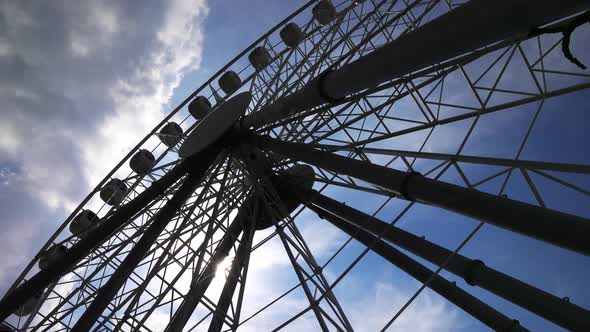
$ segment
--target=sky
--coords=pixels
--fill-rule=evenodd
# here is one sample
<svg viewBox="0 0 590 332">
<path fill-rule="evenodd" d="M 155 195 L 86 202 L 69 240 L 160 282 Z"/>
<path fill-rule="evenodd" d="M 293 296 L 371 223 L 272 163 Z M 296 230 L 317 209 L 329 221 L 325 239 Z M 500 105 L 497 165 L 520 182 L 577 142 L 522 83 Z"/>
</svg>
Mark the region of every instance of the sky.
<svg viewBox="0 0 590 332">
<path fill-rule="evenodd" d="M 300 6 L 305 1 L 233 1 L 229 0 L 117 1 L 100 0 L 82 1 L 0 1 L 0 230 L 0 294 L 4 294 L 13 281 L 54 231 L 84 197 L 121 158 L 172 109 L 199 85 L 258 37 Z M 590 274 L 590 262 L 587 258 L 491 227 L 485 227 L 463 251 L 464 255 L 486 257 L 486 263 L 560 296 L 567 296 L 580 305 L 590 309 L 590 292 L 584 284 Z M 355 269 L 355 273 L 335 289 L 354 327 L 361 331 L 374 331 L 383 325 L 420 285 L 374 254 L 369 254 Z M 533 133 L 535 144 L 525 152 L 527 157 L 589 164 L 588 148 L 579 144 L 589 138 L 584 126 L 589 119 L 584 106 L 589 95 L 584 91 L 550 102 L 546 107 L 551 111 L 539 119 L 538 130 Z M 409 331 L 484 331 L 486 327 L 427 289 L 390 330 Z M 270 243 L 251 267 L 251 284 L 266 287 L 250 287 L 251 307 L 245 308 L 245 316 L 265 300 L 277 295 L 296 280 L 285 255 L 277 255 L 281 243 Z M 402 226 L 450 248 L 456 245 L 474 225 L 467 218 L 425 208 L 409 214 Z M 320 261 L 330 256 L 347 238 L 333 227 L 320 221 L 311 212 L 304 212 L 300 220 L 301 230 Z M 532 330 L 557 331 L 562 329 L 477 288 L 468 288 L 471 293 L 487 301 L 510 317 L 515 317 Z M 281 307 L 245 326 L 245 330 L 258 331 L 270 329 L 307 304 L 300 295 L 286 300 Z M 518 131 L 516 119 L 506 117 L 503 136 L 482 131 L 474 146 L 466 147 L 471 152 L 494 148 L 511 139 L 510 134 Z M 589 216 L 588 199 L 566 199 L 558 189 L 546 193 L 568 212 Z M 351 192 L 340 192 L 341 197 L 359 209 L 369 211 L 382 202 L 376 197 L 359 202 Z M 333 271 L 326 271 L 329 278 L 364 248 L 354 243 L 342 262 L 335 262 Z M 297 321 L 298 328 L 314 328 L 313 316 L 306 315 Z M 529 199 L 515 185 L 509 195 Z M 570 110 L 567 117 L 559 115 L 564 108 Z M 439 219 L 434 226 L 424 220 Z M 383 220 L 394 214 L 383 212 Z"/>
</svg>

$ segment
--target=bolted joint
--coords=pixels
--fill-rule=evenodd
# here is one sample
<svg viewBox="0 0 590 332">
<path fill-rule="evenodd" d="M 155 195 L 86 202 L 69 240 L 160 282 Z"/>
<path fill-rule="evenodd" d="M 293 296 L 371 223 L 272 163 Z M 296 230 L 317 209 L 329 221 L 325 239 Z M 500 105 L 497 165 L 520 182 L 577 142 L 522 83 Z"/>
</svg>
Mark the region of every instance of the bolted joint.
<svg viewBox="0 0 590 332">
<path fill-rule="evenodd" d="M 323 273 L 323 268 L 320 266 L 315 266 L 313 269 L 314 273 L 317 275 L 319 275 Z"/>
<path fill-rule="evenodd" d="M 523 329 L 518 320 L 514 319 L 511 322 L 511 324 L 501 331 L 509 332 L 518 331 L 522 331 Z"/>
<path fill-rule="evenodd" d="M 422 177 L 424 176 L 420 173 L 415 171 L 410 171 L 406 173 L 406 175 L 402 181 L 400 188 L 400 193 L 403 198 L 409 201 L 415 201 L 415 198 L 410 195 L 409 192 L 409 183 L 412 178 L 417 177 Z"/>
<path fill-rule="evenodd" d="M 476 284 L 475 280 L 474 279 L 474 274 L 479 270 L 486 267 L 485 263 L 478 259 L 474 259 L 476 260 L 472 260 L 465 270 L 464 279 L 469 286 L 475 286 Z"/>
<path fill-rule="evenodd" d="M 320 97 L 328 103 L 330 104 L 334 104 L 339 102 L 343 100 L 345 98 L 337 98 L 329 94 L 326 89 L 326 80 L 327 76 L 334 70 L 332 68 L 328 68 L 328 69 L 321 73 L 318 77 L 318 93 Z"/>
</svg>

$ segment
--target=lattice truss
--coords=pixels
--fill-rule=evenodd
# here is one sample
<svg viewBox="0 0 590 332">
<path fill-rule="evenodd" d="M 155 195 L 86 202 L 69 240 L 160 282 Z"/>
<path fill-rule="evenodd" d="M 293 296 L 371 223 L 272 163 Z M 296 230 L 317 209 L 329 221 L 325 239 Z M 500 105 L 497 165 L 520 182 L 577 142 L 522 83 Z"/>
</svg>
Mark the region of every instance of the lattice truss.
<svg viewBox="0 0 590 332">
<path fill-rule="evenodd" d="M 192 301 L 197 301 L 184 329 L 197 331 L 212 326 L 232 331 L 269 321 L 268 331 L 311 321 L 314 329 L 348 331 L 357 328 L 339 297 L 346 293 L 345 283 L 363 270 L 363 261 L 378 259 L 382 265 L 403 256 L 427 269 L 412 275 L 421 282 L 403 307 L 393 308 L 381 328 L 387 329 L 424 289 L 436 284 L 470 291 L 468 286 L 449 262 L 485 224 L 473 220 L 462 238 L 440 259 L 429 259 L 406 248 L 394 257 L 379 253 L 397 248 L 381 229 L 367 233 L 355 226 L 334 245 L 329 255 L 316 256 L 300 227 L 302 222 L 327 222 L 317 217 L 330 219 L 305 203 L 290 214 L 272 182 L 272 174 L 283 174 L 300 162 L 273 152 L 259 152 L 272 165 L 270 174 L 259 171 L 256 161 L 231 147 L 220 154 L 190 196 L 180 207 L 100 315 L 92 329 L 103 331 L 162 331 Z M 257 129 L 255 133 L 288 142 L 304 143 L 318 150 L 405 172 L 419 172 L 426 177 L 555 210 L 590 217 L 589 209 L 573 209 L 567 201 L 588 202 L 590 166 L 582 161 L 563 162 L 542 153 L 531 159 L 525 158 L 529 141 L 547 112 L 558 112 L 567 118 L 568 109 L 553 110 L 556 101 L 590 87 L 590 74 L 564 58 L 562 51 L 563 34 L 532 33 L 467 53 L 332 102 L 326 103 Z M 286 47 L 273 30 L 258 41 L 271 54 L 272 62 L 263 70 L 255 71 L 241 55 L 228 64 L 243 78 L 240 91 L 249 91 L 253 97 L 246 114 L 252 114 L 298 90 L 327 70 L 340 68 L 467 2 L 463 1 L 373 1 L 335 3 L 338 13 L 333 23 L 322 26 L 307 13 L 312 2 L 288 19 L 299 23 L 306 38 L 295 48 Z M 198 125 L 183 106 L 195 95 L 206 95 L 213 105 L 221 105 L 228 97 L 212 83 L 219 73 L 202 86 L 129 153 L 68 218 L 16 281 L 13 290 L 38 272 L 37 261 L 46 250 L 59 244 L 71 249 L 81 238 L 69 234 L 66 227 L 83 208 L 94 207 L 103 223 L 182 162 L 177 149 Z M 5 322 L 25 331 L 70 331 L 162 210 L 187 179 L 182 177 L 146 206 L 42 292 L 33 314 L 24 317 L 12 316 Z M 345 200 L 354 208 L 389 225 L 434 209 L 430 206 L 405 199 L 384 188 L 313 164 L 316 192 L 338 200 Z M 291 273 L 279 276 L 287 286 L 278 296 L 251 299 L 269 294 L 248 288 L 249 267 L 255 274 L 254 260 L 267 258 L 285 256 Z M 128 194 L 120 205 L 112 207 L 99 203 L 96 195 L 109 178 L 118 176 L 129 186 Z M 130 172 L 125 163 L 140 147 L 158 155 L 154 166 L 146 176 Z M 157 129 L 173 118 L 186 129 L 180 142 L 169 148 L 160 143 Z M 582 63 L 590 63 L 584 45 L 590 45 L 590 31 L 583 26 L 577 30 L 570 46 Z M 280 220 L 267 230 L 254 232 L 262 214 Z M 295 309 L 292 313 L 279 311 L 286 301 Z M 281 320 L 277 323 L 267 318 L 278 310 Z M 363 234 L 366 242 L 349 234 Z M 558 197 L 553 192 L 566 193 L 568 198 Z M 412 230 L 401 221 L 399 227 Z"/>
</svg>

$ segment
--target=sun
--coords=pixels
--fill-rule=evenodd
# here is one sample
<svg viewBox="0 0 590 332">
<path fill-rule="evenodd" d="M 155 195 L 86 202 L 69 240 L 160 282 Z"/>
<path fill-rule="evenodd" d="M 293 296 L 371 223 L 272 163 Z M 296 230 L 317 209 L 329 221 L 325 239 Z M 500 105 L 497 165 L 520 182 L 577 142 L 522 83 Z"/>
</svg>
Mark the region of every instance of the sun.
<svg viewBox="0 0 590 332">
<path fill-rule="evenodd" d="M 232 261 L 233 260 L 229 257 L 226 257 L 225 259 L 218 264 L 216 269 L 215 276 L 217 278 L 225 278 L 225 271 L 229 269 L 231 265 Z"/>
</svg>

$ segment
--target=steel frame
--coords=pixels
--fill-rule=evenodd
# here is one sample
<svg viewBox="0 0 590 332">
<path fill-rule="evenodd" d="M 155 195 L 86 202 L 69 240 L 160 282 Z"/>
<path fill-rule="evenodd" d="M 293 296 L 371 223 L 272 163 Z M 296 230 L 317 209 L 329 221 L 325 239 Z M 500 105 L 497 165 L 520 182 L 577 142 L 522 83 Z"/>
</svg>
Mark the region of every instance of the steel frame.
<svg viewBox="0 0 590 332">
<path fill-rule="evenodd" d="M 255 135 L 270 135 L 273 139 L 257 139 L 261 146 L 291 157 L 275 167 L 277 173 L 301 159 L 317 166 L 317 182 L 330 189 L 336 186 L 386 197 L 384 205 L 401 196 L 460 211 L 476 218 L 501 223 L 505 218 L 495 220 L 490 207 L 487 214 L 447 204 L 441 195 L 433 195 L 432 187 L 444 183 L 436 179 L 453 169 L 459 175 L 460 185 L 442 186 L 467 203 L 477 197 L 523 213 L 527 211 L 546 221 L 546 230 L 566 232 L 556 237 L 533 226 L 518 230 L 588 255 L 586 219 L 547 209 L 547 202 L 535 181 L 541 177 L 588 197 L 590 192 L 562 175 L 588 175 L 590 166 L 578 163 L 560 163 L 519 159 L 546 100 L 590 87 L 589 75 L 571 70 L 554 69 L 547 59 L 561 40 L 548 40 L 544 35 L 523 33 L 532 28 L 580 11 L 580 7 L 543 8 L 533 14 L 514 10 L 515 17 L 502 33 L 487 27 L 479 32 L 499 33 L 487 39 L 467 38 L 469 46 L 433 55 L 416 66 L 400 63 L 384 78 L 368 77 L 363 84 L 358 78 L 368 70 L 362 64 L 376 65 L 366 54 L 375 57 L 403 44 L 432 38 L 431 27 L 464 14 L 484 2 L 475 0 L 462 7 L 452 1 L 380 1 L 341 4 L 335 24 L 322 27 L 310 19 L 302 26 L 308 38 L 297 49 L 282 49 L 271 37 L 276 30 L 314 4 L 312 0 L 253 43 L 180 104 L 108 174 L 55 233 L 21 275 L 0 304 L 2 321 L 25 299 L 45 288 L 43 304 L 58 303 L 47 312 L 42 305 L 24 322 L 17 321 L 17 327 L 30 330 L 47 330 L 60 325 L 62 330 L 99 328 L 150 331 L 148 324 L 155 311 L 169 310 L 171 320 L 168 331 L 186 325 L 198 304 L 210 311 L 197 325 L 210 319 L 209 331 L 221 331 L 224 325 L 234 331 L 259 313 L 240 319 L 250 253 L 275 236 L 279 238 L 300 282 L 261 310 L 268 308 L 300 286 L 309 301 L 309 306 L 276 328 L 280 330 L 311 310 L 324 331 L 330 326 L 347 331 L 354 330 L 332 290 L 370 249 L 398 263 L 405 262 L 414 267 L 411 273 L 427 286 L 457 293 L 457 288 L 437 275 L 444 268 L 497 293 L 546 318 L 568 328 L 588 327 L 582 316 L 587 310 L 559 299 L 480 264 L 471 277 L 465 277 L 465 265 L 474 261 L 440 246 L 404 233 L 404 238 L 412 238 L 414 250 L 430 248 L 420 256 L 439 265 L 439 271 L 429 271 L 379 238 L 410 250 L 374 219 L 333 201 L 328 215 L 335 224 L 368 247 L 332 284 L 321 273 L 334 256 L 322 265 L 316 262 L 294 220 L 297 213 L 276 225 L 276 231 L 265 240 L 254 244 L 252 232 L 244 232 L 237 249 L 219 234 L 233 234 L 230 220 L 250 191 L 281 208 L 280 200 L 267 180 L 253 186 L 241 180 L 252 175 L 240 158 L 223 156 L 216 169 L 205 174 L 195 190 L 186 191 L 185 203 L 172 207 L 183 187 L 182 179 L 190 161 L 168 161 L 177 148 L 169 148 L 157 159 L 158 165 L 145 177 L 130 174 L 124 178 L 131 190 L 123 204 L 104 213 L 102 225 L 88 234 L 92 241 L 62 236 L 62 230 L 110 177 L 141 147 L 195 96 L 208 89 L 219 105 L 225 100 L 210 83 L 261 42 L 274 54 L 273 65 L 258 73 L 247 67 L 239 71 L 254 98 L 243 124 L 258 127 Z M 462 153 L 472 134 L 486 115 L 508 111 L 534 102 L 537 107 L 514 158 L 487 157 Z M 217 302 L 209 300 L 204 290 L 194 297 L 179 287 L 180 276 L 189 274 L 203 286 L 211 281 L 211 270 L 233 249 L 235 255 L 226 284 Z M 521 174 L 539 208 L 474 190 L 502 178 L 501 196 L 516 171 Z M 436 129 L 464 121 L 471 121 L 456 153 L 423 152 Z M 501 81 L 517 57 L 521 59 L 534 84 L 528 91 L 503 87 Z M 34 276 L 33 264 L 48 247 L 55 243 L 65 243 L 72 255 Z M 460 75 L 477 103 L 449 101 L 444 89 L 453 75 Z M 545 312 L 532 301 L 498 289 L 497 278 L 554 304 Z M 511 327 L 512 321 L 490 308 L 476 314 L 472 305 L 458 305 L 494 327 Z M 386 147 L 394 139 L 427 131 L 423 144 L 411 151 Z M 466 164 L 501 168 L 482 178 L 473 179 Z M 95 312 L 85 309 L 108 288 L 112 290 Z M 413 117 L 398 115 L 401 102 L 411 105 Z M 318 98 L 318 82 L 322 81 L 332 101 Z M 480 309 L 486 305 L 466 293 L 460 296 Z M 282 113 L 286 103 L 300 104 L 303 99 L 308 104 Z M 367 230 L 349 216 L 372 222 Z M 410 175 L 423 165 L 428 166 L 424 176 Z M 556 216 L 565 221 L 556 228 L 549 221 Z M 77 285 L 64 296 L 59 289 L 71 284 Z M 151 241 L 142 241 L 149 229 L 155 230 Z M 411 201 L 395 220 L 417 204 Z M 503 226 L 514 229 L 515 217 Z M 305 143 L 300 150 L 292 149 L 296 145 L 287 142 Z M 180 311 L 187 299 L 193 299 L 191 305 Z M 572 79 L 561 85 L 553 84 L 563 78 Z M 158 218 L 169 209 L 170 218 Z M 152 283 L 158 284 L 156 293 L 150 290 Z M 465 242 L 482 227 L 481 222 Z M 472 66 L 482 63 L 478 74 Z M 193 122 L 186 134 L 197 128 Z M 280 117 L 265 116 L 275 111 Z M 347 156 L 327 153 L 341 151 Z M 134 264 L 126 264 L 136 254 Z M 121 282 L 113 286 L 117 275 Z M 402 47 L 410 53 L 411 45 Z M 370 182 L 360 184 L 355 178 Z M 285 211 L 268 211 L 280 215 Z M 338 214 L 345 210 L 348 218 Z"/>
</svg>

